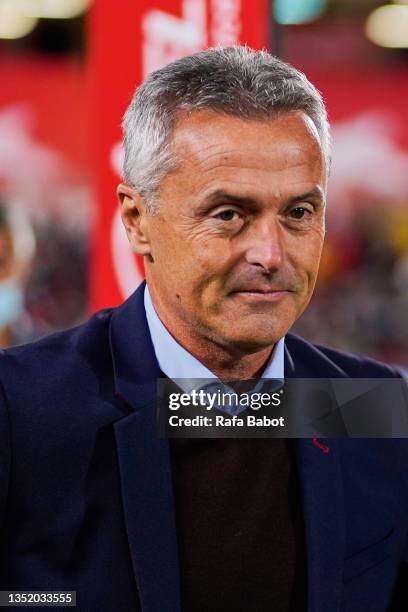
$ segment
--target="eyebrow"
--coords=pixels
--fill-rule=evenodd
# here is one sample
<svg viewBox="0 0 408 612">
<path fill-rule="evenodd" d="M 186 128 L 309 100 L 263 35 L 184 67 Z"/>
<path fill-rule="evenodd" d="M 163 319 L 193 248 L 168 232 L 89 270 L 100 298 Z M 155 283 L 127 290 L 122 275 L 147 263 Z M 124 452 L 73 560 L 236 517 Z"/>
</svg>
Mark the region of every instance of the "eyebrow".
<svg viewBox="0 0 408 612">
<path fill-rule="evenodd" d="M 310 191 L 297 196 L 294 196 L 288 199 L 288 204 L 293 204 L 301 202 L 307 200 L 314 200 L 323 201 L 324 194 L 322 189 L 320 187 L 316 187 Z"/>
<path fill-rule="evenodd" d="M 221 200 L 227 203 L 243 206 L 253 206 L 259 204 L 258 200 L 250 197 L 240 196 L 221 190 L 216 190 L 208 195 L 205 199 L 200 209 L 207 207 L 212 204 L 215 204 Z M 323 199 L 323 190 L 319 187 L 315 187 L 313 190 L 288 198 L 285 204 L 289 205 L 299 203 L 306 200 L 317 200 L 321 202 Z"/>
<path fill-rule="evenodd" d="M 203 202 L 203 206 L 206 206 L 217 203 L 220 200 L 233 204 L 242 205 L 246 205 L 255 204 L 256 200 L 252 198 L 243 196 L 239 196 L 222 190 L 216 190 L 208 195 Z"/>
</svg>

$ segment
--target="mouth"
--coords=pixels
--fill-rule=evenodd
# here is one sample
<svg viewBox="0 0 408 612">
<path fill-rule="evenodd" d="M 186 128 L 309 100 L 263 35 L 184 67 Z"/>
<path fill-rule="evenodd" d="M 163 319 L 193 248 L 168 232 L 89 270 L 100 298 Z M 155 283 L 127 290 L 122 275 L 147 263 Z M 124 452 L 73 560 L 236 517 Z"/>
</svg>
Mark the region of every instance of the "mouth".
<svg viewBox="0 0 408 612">
<path fill-rule="evenodd" d="M 287 295 L 292 292 L 290 290 L 276 289 L 270 289 L 266 290 L 262 289 L 252 289 L 248 290 L 242 290 L 234 291 L 233 294 L 238 296 L 248 301 L 269 302 L 273 302 L 278 301 Z"/>
</svg>

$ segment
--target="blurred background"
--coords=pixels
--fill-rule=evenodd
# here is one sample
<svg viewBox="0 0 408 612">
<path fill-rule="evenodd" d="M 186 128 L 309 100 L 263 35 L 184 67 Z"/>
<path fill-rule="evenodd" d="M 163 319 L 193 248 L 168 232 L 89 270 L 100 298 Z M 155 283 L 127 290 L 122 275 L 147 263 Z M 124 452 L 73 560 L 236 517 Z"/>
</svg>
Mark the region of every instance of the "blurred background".
<svg viewBox="0 0 408 612">
<path fill-rule="evenodd" d="M 333 130 L 333 160 L 329 190 L 328 231 L 316 296 L 294 330 L 308 339 L 408 367 L 408 1 L 361 0 L 188 0 L 51 0 L 0 0 L 0 346 L 20 343 L 81 322 L 95 309 L 119 304 L 142 279 L 142 266 L 130 253 L 116 213 L 115 186 L 121 174 L 120 120 L 134 87 L 148 72 L 179 56 L 216 44 L 246 43 L 257 48 L 265 46 L 306 73 L 325 97 Z"/>
</svg>

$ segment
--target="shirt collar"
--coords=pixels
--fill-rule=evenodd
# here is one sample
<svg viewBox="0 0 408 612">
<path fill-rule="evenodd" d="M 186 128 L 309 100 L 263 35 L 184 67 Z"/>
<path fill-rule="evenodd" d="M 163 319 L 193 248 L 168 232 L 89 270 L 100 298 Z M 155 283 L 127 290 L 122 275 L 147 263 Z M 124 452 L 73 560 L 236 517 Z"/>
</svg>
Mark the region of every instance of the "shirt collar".
<svg viewBox="0 0 408 612">
<path fill-rule="evenodd" d="M 144 295 L 144 303 L 147 321 L 156 357 L 162 372 L 168 377 L 172 379 L 210 379 L 218 377 L 179 344 L 162 323 L 155 310 L 147 285 L 146 284 Z M 278 379 L 284 380 L 284 338 L 281 338 L 275 345 L 270 358 L 265 368 L 261 378 Z"/>
</svg>

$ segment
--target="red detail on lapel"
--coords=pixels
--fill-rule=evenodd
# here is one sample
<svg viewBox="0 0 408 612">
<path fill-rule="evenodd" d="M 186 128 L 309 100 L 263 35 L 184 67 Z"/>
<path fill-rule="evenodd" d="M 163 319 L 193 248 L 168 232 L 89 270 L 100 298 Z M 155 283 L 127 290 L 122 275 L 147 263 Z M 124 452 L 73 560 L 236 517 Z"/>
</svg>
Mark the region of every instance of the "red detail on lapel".
<svg viewBox="0 0 408 612">
<path fill-rule="evenodd" d="M 323 453 L 328 454 L 330 450 L 329 446 L 328 446 L 320 441 L 318 438 L 313 438 L 312 440 L 314 445 L 320 449 Z"/>
</svg>

